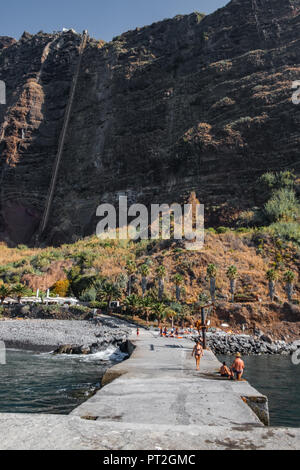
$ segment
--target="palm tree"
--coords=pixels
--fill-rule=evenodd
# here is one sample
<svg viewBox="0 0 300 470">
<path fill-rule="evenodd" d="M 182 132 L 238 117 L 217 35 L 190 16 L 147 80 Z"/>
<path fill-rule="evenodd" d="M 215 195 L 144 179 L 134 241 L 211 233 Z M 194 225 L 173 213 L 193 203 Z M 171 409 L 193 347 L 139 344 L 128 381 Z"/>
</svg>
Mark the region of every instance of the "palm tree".
<svg viewBox="0 0 300 470">
<path fill-rule="evenodd" d="M 166 317 L 169 319 L 171 319 L 172 324 L 172 328 L 174 328 L 174 318 L 178 315 L 176 311 L 170 308 L 167 308 L 165 312 Z"/>
<path fill-rule="evenodd" d="M 147 284 L 148 280 L 147 278 L 149 274 L 150 270 L 149 266 L 147 264 L 143 264 L 140 268 L 140 272 L 142 276 L 142 281 L 141 285 L 142 287 L 142 292 L 143 298 L 144 298 L 147 288 Z"/>
<path fill-rule="evenodd" d="M 126 265 L 126 269 L 128 274 L 128 296 L 132 295 L 131 294 L 132 286 L 132 278 L 134 274 L 135 274 L 137 269 L 136 264 L 134 261 L 130 260 L 128 260 Z"/>
<path fill-rule="evenodd" d="M 285 272 L 284 276 L 284 280 L 286 284 L 286 290 L 288 298 L 289 303 L 291 303 L 294 289 L 294 283 L 296 276 L 294 272 L 290 270 L 289 270 Z"/>
<path fill-rule="evenodd" d="M 97 293 L 97 297 L 103 300 L 107 303 L 107 310 L 109 310 L 111 301 L 113 300 L 117 300 L 119 299 L 121 294 L 119 289 L 116 285 L 112 283 L 107 282 L 102 285 L 101 290 Z"/>
<path fill-rule="evenodd" d="M 269 270 L 268 270 L 266 274 L 267 279 L 269 282 L 269 295 L 272 303 L 274 301 L 275 291 L 275 285 L 277 278 L 278 280 L 278 275 L 277 271 L 273 268 Z"/>
<path fill-rule="evenodd" d="M 3 304 L 5 299 L 6 298 L 10 296 L 11 292 L 11 290 L 9 286 L 5 284 L 1 284 L 3 285 L 0 285 L 0 298 L 1 304 Z"/>
<path fill-rule="evenodd" d="M 149 322 L 149 318 L 150 314 L 153 309 L 154 305 L 153 300 L 150 296 L 146 296 L 148 297 L 143 298 L 141 302 L 141 305 L 145 313 L 147 325 Z"/>
<path fill-rule="evenodd" d="M 215 264 L 209 264 L 207 268 L 207 275 L 210 280 L 210 293 L 212 301 L 215 302 L 216 281 L 217 272 L 217 268 Z"/>
<path fill-rule="evenodd" d="M 159 284 L 158 295 L 160 301 L 162 300 L 164 292 L 164 279 L 166 272 L 166 268 L 162 265 L 160 265 L 156 270 L 156 272 L 158 279 Z"/>
<path fill-rule="evenodd" d="M 176 287 L 176 301 L 178 302 L 180 301 L 181 293 L 181 286 L 183 282 L 183 276 L 177 273 L 174 277 L 173 280 L 174 283 Z"/>
<path fill-rule="evenodd" d="M 17 298 L 18 303 L 21 303 L 21 298 L 26 295 L 27 291 L 28 291 L 26 286 L 20 283 L 18 283 L 12 287 L 11 292 L 13 295 L 13 296 Z"/>
<path fill-rule="evenodd" d="M 157 302 L 159 303 L 155 303 L 153 307 L 153 312 L 157 319 L 159 325 L 164 317 L 166 312 L 166 306 L 161 302 Z"/>
<path fill-rule="evenodd" d="M 235 265 L 231 265 L 227 270 L 227 276 L 230 282 L 230 291 L 232 295 L 232 302 L 234 302 L 234 297 L 236 285 L 236 279 L 238 275 L 238 273 L 237 269 Z"/>
<path fill-rule="evenodd" d="M 132 294 L 126 298 L 125 301 L 126 308 L 128 308 L 132 314 L 136 314 L 138 310 L 141 305 L 141 300 L 136 294 Z"/>
</svg>

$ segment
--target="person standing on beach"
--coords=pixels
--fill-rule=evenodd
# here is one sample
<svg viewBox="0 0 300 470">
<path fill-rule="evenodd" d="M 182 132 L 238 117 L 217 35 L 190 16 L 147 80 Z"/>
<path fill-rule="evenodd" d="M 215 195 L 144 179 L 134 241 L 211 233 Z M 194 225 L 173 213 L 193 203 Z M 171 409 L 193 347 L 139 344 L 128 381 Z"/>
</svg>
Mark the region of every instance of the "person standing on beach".
<svg viewBox="0 0 300 470">
<path fill-rule="evenodd" d="M 198 340 L 196 344 L 193 349 L 192 356 L 192 357 L 195 356 L 196 364 L 196 370 L 200 371 L 200 361 L 203 355 L 203 348 L 201 342 Z"/>
</svg>

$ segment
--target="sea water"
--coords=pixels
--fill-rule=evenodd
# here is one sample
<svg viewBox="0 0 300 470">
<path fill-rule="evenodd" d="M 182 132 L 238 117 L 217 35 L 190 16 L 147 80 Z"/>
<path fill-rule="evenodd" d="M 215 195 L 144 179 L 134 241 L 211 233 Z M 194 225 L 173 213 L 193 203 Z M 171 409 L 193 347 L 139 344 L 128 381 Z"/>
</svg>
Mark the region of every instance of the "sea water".
<svg viewBox="0 0 300 470">
<path fill-rule="evenodd" d="M 277 426 L 300 427 L 300 365 L 295 365 L 292 363 L 291 356 L 282 356 L 274 355 L 270 356 L 244 356 L 245 368 L 244 376 L 254 388 L 269 398 L 269 406 L 271 426 Z M 234 359 L 233 356 L 217 356 L 220 361 L 226 361 L 227 365 L 231 365 Z"/>
<path fill-rule="evenodd" d="M 88 398 L 92 392 L 100 387 L 101 379 L 107 369 L 127 356 L 110 346 L 107 350 L 89 356 L 53 355 L 49 353 L 39 353 L 16 350 L 8 350 L 6 354 L 6 365 L 0 365 L 0 412 L 13 413 L 41 413 L 68 414 Z"/>
</svg>

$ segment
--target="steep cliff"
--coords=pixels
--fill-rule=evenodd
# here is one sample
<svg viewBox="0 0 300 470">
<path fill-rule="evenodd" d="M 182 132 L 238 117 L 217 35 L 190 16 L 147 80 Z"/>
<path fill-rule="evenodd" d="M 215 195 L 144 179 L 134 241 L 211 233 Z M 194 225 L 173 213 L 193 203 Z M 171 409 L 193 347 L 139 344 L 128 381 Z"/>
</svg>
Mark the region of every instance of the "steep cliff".
<svg viewBox="0 0 300 470">
<path fill-rule="evenodd" d="M 198 199 L 206 205 L 207 224 L 232 225 L 239 212 L 256 204 L 253 182 L 266 169 L 299 168 L 300 108 L 292 103 L 292 82 L 300 79 L 300 0 L 232 0 L 227 6 L 208 16 L 196 13 L 186 16 L 180 16 L 128 32 L 107 43 L 89 38 L 84 51 L 48 225 L 41 239 L 51 243 L 69 242 L 96 230 L 96 206 L 102 202 L 115 202 L 120 194 L 127 194 L 130 202 L 165 203 L 184 200 L 191 191 L 196 191 Z M 0 109 L 1 238 L 17 243 L 33 242 L 43 214 L 72 81 L 77 65 L 81 36 L 70 32 L 52 35 L 41 33 L 32 37 L 26 32 L 18 42 L 0 37 L 0 78 L 7 84 L 7 106 Z"/>
</svg>

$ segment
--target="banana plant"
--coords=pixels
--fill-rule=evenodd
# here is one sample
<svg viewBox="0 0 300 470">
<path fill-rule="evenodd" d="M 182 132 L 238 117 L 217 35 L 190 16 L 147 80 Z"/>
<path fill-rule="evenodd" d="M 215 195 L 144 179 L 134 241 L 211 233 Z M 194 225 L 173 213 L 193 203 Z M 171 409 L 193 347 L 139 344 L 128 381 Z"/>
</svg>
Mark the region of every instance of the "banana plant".
<svg viewBox="0 0 300 470">
<path fill-rule="evenodd" d="M 216 281 L 217 272 L 217 268 L 215 264 L 209 264 L 207 268 L 207 275 L 210 281 L 210 293 L 212 301 L 213 302 L 215 302 Z"/>
<path fill-rule="evenodd" d="M 286 291 L 288 298 L 289 303 L 293 302 L 292 301 L 293 294 L 294 288 L 294 283 L 296 276 L 294 272 L 290 270 L 289 270 L 285 272 L 284 276 L 284 280 L 286 284 Z"/>
<path fill-rule="evenodd" d="M 236 287 L 236 279 L 238 276 L 238 272 L 236 266 L 232 265 L 230 266 L 229 266 L 226 273 L 228 278 L 230 282 L 230 292 L 232 296 L 232 302 L 234 302 L 235 291 Z"/>
</svg>

